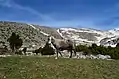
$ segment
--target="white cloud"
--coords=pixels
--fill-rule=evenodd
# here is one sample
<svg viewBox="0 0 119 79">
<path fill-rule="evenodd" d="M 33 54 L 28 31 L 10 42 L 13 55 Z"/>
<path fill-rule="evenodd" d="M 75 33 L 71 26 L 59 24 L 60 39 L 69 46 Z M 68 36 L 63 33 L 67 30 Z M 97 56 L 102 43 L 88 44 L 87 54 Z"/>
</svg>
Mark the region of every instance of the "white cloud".
<svg viewBox="0 0 119 79">
<path fill-rule="evenodd" d="M 7 7 L 11 7 L 11 0 L 0 0 L 0 5 Z"/>
<path fill-rule="evenodd" d="M 47 15 L 43 14 L 32 8 L 27 6 L 23 6 L 14 2 L 13 0 L 0 0 L 0 5 L 5 7 L 19 9 L 20 10 L 27 11 L 34 15 L 38 16 L 40 18 L 44 21 L 52 20 L 53 22 L 54 19 Z"/>
<path fill-rule="evenodd" d="M 57 27 L 67 27 L 65 26 L 69 27 L 67 26 L 76 27 L 80 26 L 85 27 L 96 28 L 98 27 L 92 26 L 95 24 L 91 21 L 89 20 L 91 19 L 87 20 L 85 19 L 83 20 L 78 17 L 71 17 L 71 19 L 62 20 L 58 20 L 60 19 L 56 17 L 57 16 L 67 18 L 68 17 L 62 16 L 62 14 L 54 12 L 54 14 L 43 14 L 40 12 L 32 8 L 33 7 L 25 6 L 21 5 L 17 3 L 13 0 L 0 0 L 0 6 L 7 7 L 11 9 L 15 9 L 30 13 L 31 14 L 37 16 L 37 18 L 39 18 L 39 19 L 37 19 L 34 17 L 35 19 L 36 20 L 32 19 L 36 22 L 33 22 L 33 23 L 45 25 Z M 41 21 L 38 20 L 41 19 L 43 20 Z M 56 16 L 52 16 L 55 14 Z M 5 17 L 3 18 L 7 18 L 9 17 Z M 12 18 L 14 16 L 13 14 Z M 25 19 L 25 16 L 24 17 Z"/>
</svg>

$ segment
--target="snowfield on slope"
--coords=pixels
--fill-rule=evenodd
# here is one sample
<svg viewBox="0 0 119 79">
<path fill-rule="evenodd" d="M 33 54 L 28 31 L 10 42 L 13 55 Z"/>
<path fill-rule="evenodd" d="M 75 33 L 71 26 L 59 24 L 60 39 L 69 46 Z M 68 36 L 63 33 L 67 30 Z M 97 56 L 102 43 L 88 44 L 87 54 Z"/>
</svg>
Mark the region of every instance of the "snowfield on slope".
<svg viewBox="0 0 119 79">
<path fill-rule="evenodd" d="M 109 38 L 109 40 L 107 41 L 113 40 L 119 38 L 119 30 L 118 29 L 114 30 L 104 31 L 91 29 L 85 28 L 75 29 L 77 28 L 61 28 L 56 31 L 62 36 L 60 37 L 67 38 L 71 38 L 69 39 L 73 40 L 78 43 L 78 42 L 81 43 L 82 41 L 82 43 L 86 42 L 91 43 L 95 43 L 99 45 L 100 45 L 100 41 L 105 38 Z M 75 33 L 90 33 L 99 35 L 101 36 L 93 36 L 96 37 L 97 40 L 95 41 L 90 41 L 87 39 L 80 38 L 80 36 Z M 110 46 L 114 47 L 117 45 L 112 45 Z M 109 44 L 106 44 L 106 46 L 109 46 Z"/>
<path fill-rule="evenodd" d="M 119 38 L 119 29 L 117 28 L 113 30 L 104 31 L 92 29 L 84 28 L 77 29 L 79 28 L 75 29 L 77 28 L 60 28 L 56 30 L 59 35 L 63 38 L 66 39 L 70 39 L 74 41 L 76 41 L 74 42 L 78 45 L 80 43 L 91 43 L 89 44 L 93 43 L 97 43 L 95 44 L 100 45 L 100 41 L 105 38 L 110 38 L 107 40 L 105 40 L 105 46 L 109 46 L 109 45 L 113 47 L 117 46 L 115 45 L 117 44 L 109 44 L 108 41 L 111 41 L 116 39 Z M 80 33 L 95 34 L 94 37 L 98 40 L 92 40 L 94 41 L 89 40 L 86 38 L 82 38 L 77 34 L 79 33 L 80 35 Z M 46 36 L 50 36 L 50 35 L 42 31 L 41 31 L 37 28 L 33 25 L 31 24 L 27 24 L 30 26 L 35 29 L 40 31 L 40 33 L 41 33 Z"/>
</svg>

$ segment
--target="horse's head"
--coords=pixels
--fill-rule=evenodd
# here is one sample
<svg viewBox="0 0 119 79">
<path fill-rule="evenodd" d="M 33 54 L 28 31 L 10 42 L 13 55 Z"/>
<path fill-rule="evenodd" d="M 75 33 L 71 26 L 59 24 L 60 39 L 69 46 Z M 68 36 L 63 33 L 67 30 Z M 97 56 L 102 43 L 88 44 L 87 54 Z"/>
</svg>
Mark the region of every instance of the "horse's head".
<svg viewBox="0 0 119 79">
<path fill-rule="evenodd" d="M 48 43 L 50 44 L 55 42 L 55 40 L 53 36 L 49 36 L 48 39 Z"/>
<path fill-rule="evenodd" d="M 55 40 L 53 36 L 48 36 L 48 40 L 46 44 L 53 48 L 54 49 L 56 49 L 56 46 L 54 46 L 55 42 Z"/>
</svg>

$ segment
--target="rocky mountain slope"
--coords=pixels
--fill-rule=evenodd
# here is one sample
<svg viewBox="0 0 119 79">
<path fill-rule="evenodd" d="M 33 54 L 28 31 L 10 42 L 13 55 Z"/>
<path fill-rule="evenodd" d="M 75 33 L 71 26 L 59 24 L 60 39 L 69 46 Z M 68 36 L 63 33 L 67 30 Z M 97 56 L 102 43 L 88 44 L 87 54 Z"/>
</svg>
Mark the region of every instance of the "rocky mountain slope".
<svg viewBox="0 0 119 79">
<path fill-rule="evenodd" d="M 23 44 L 24 46 L 28 46 L 32 45 L 41 46 L 45 44 L 49 35 L 50 35 L 58 39 L 62 39 L 62 38 L 66 39 L 70 39 L 74 41 L 77 45 L 80 44 L 89 44 L 87 45 L 94 43 L 99 44 L 97 45 L 102 45 L 109 46 L 109 45 L 114 47 L 119 41 L 118 42 L 119 38 L 119 29 L 117 29 L 106 31 L 97 30 L 93 29 L 85 28 L 59 28 L 59 29 L 43 26 L 31 24 L 21 23 L 14 22 L 0 21 L 0 41 L 2 41 L 6 43 L 7 44 L 8 44 L 7 39 L 12 33 L 13 32 L 14 32 L 20 35 L 23 40 L 24 43 Z"/>
<path fill-rule="evenodd" d="M 48 27 L 35 25 L 23 23 L 9 22 L 4 21 L 0 21 L 0 41 L 4 42 L 8 44 L 7 40 L 10 36 L 12 33 L 12 32 L 16 32 L 15 33 L 20 35 L 20 36 L 23 40 L 23 45 L 26 46 L 36 45 L 37 46 L 41 46 L 46 43 L 48 37 L 48 33 L 50 36 L 50 34 L 56 38 L 61 39 L 60 35 L 59 35 L 55 29 Z"/>
<path fill-rule="evenodd" d="M 78 28 L 61 28 L 57 30 L 62 37 L 71 39 L 75 41 L 77 45 L 78 44 L 81 44 L 79 43 L 84 44 L 88 44 L 88 45 L 93 43 L 97 43 L 95 44 L 99 45 L 110 46 L 108 45 L 115 47 L 113 46 L 117 46 L 116 45 L 119 41 L 118 42 L 119 38 L 118 40 L 119 36 L 119 30 L 118 29 L 114 30 L 104 31 L 92 29 L 84 28 L 76 29 Z"/>
</svg>

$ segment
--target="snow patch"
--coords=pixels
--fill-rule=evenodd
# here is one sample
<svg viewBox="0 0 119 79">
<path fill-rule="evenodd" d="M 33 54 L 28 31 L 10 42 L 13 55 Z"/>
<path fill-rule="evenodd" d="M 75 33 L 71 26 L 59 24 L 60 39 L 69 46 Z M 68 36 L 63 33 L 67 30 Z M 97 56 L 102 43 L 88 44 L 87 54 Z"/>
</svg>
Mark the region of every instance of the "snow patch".
<svg viewBox="0 0 119 79">
<path fill-rule="evenodd" d="M 36 27 L 31 24 L 27 24 L 30 26 L 35 29 L 38 29 Z"/>
<path fill-rule="evenodd" d="M 46 36 L 48 36 L 50 35 L 42 31 L 39 32 Z"/>
<path fill-rule="evenodd" d="M 57 31 L 62 38 L 64 38 L 64 36 L 63 36 L 61 32 L 60 34 L 60 29 L 57 30 Z"/>
<path fill-rule="evenodd" d="M 28 24 L 28 25 L 37 30 L 40 30 L 38 29 L 34 26 L 32 24 Z M 46 36 L 48 36 L 50 35 L 42 31 L 39 32 Z"/>
</svg>

